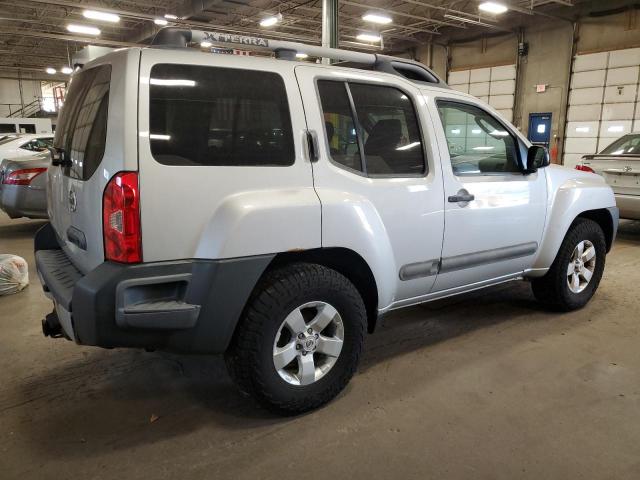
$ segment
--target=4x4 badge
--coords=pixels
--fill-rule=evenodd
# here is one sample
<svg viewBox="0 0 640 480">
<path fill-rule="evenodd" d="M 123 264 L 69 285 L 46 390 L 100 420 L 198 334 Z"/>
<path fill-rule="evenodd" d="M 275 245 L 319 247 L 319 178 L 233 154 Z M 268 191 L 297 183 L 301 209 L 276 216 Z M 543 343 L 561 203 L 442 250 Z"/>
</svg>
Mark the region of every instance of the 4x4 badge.
<svg viewBox="0 0 640 480">
<path fill-rule="evenodd" d="M 74 190 L 69 190 L 68 200 L 69 204 L 69 208 L 70 212 L 75 212 L 77 208 L 77 199 L 76 194 Z"/>
</svg>

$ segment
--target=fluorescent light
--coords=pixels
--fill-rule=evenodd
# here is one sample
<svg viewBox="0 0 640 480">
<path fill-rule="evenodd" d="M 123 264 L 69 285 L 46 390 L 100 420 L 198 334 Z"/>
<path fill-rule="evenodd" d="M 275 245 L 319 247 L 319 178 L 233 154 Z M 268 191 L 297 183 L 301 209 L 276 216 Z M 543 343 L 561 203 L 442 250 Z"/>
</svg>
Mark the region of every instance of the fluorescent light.
<svg viewBox="0 0 640 480">
<path fill-rule="evenodd" d="M 370 22 L 385 25 L 393 22 L 392 18 L 385 14 L 381 13 L 375 13 L 371 12 L 366 14 L 362 16 L 362 20 Z"/>
<path fill-rule="evenodd" d="M 68 66 L 64 66 L 63 68 L 62 66 L 61 73 L 62 73 L 67 75 L 73 73 L 73 69 L 72 68 Z"/>
<path fill-rule="evenodd" d="M 381 40 L 381 36 L 377 34 L 369 33 L 362 33 L 357 35 L 356 39 L 360 41 L 369 42 L 380 42 Z"/>
<path fill-rule="evenodd" d="M 175 15 L 171 14 L 166 14 L 163 16 L 167 19 L 172 20 L 176 20 L 179 18 Z"/>
<path fill-rule="evenodd" d="M 120 17 L 115 14 L 92 10 L 83 10 L 83 16 L 89 19 L 103 21 L 107 22 L 116 23 L 120 21 Z"/>
<path fill-rule="evenodd" d="M 505 137 L 509 135 L 509 133 L 505 131 L 501 131 L 495 130 L 491 132 L 490 131 L 490 135 L 495 136 L 500 136 Z"/>
<path fill-rule="evenodd" d="M 461 130 L 459 129 L 453 129 L 452 128 L 451 133 L 456 135 L 461 133 Z"/>
<path fill-rule="evenodd" d="M 150 134 L 149 137 L 152 140 L 163 140 L 167 141 L 171 139 L 171 137 L 170 135 L 158 134 Z"/>
<path fill-rule="evenodd" d="M 296 58 L 303 59 L 304 59 L 308 58 L 308 54 L 302 52 L 298 52 L 297 54 L 296 52 Z"/>
<path fill-rule="evenodd" d="M 164 26 L 168 24 L 168 21 L 165 19 L 161 18 L 157 18 L 153 20 L 156 25 Z"/>
<path fill-rule="evenodd" d="M 266 17 L 261 20 L 260 19 L 259 25 L 263 27 L 270 27 L 276 25 L 281 19 L 282 18 L 280 14 L 277 16 L 270 16 Z"/>
<path fill-rule="evenodd" d="M 74 24 L 67 25 L 67 29 L 69 32 L 83 34 L 98 36 L 102 32 L 98 28 L 94 27 Z"/>
<path fill-rule="evenodd" d="M 399 151 L 403 151 L 407 150 L 412 149 L 422 144 L 420 143 L 422 142 L 414 142 L 407 145 L 401 147 L 397 147 L 396 150 Z"/>
<path fill-rule="evenodd" d="M 150 78 L 149 82 L 151 85 L 164 86 L 186 86 L 193 87 L 197 84 L 195 81 L 186 79 L 162 79 Z"/>
<path fill-rule="evenodd" d="M 204 48 L 210 48 L 214 45 L 211 42 L 207 41 L 202 41 L 200 45 Z"/>
<path fill-rule="evenodd" d="M 52 68 L 53 67 L 49 67 L 45 70 L 47 74 L 51 74 L 52 75 L 57 73 L 56 69 Z"/>
<path fill-rule="evenodd" d="M 487 151 L 492 150 L 496 147 L 490 146 L 479 146 L 475 147 L 471 150 L 478 151 Z"/>
<path fill-rule="evenodd" d="M 590 128 L 586 126 L 582 127 L 576 127 L 575 130 L 576 132 L 583 133 L 588 133 L 590 130 Z"/>
<path fill-rule="evenodd" d="M 472 134 L 481 134 L 481 129 L 472 129 Z"/>
<path fill-rule="evenodd" d="M 617 133 L 625 131 L 623 126 L 616 125 L 618 126 L 612 126 L 608 127 L 608 132 Z"/>
<path fill-rule="evenodd" d="M 507 6 L 496 2 L 487 1 L 489 2 L 484 2 L 480 4 L 478 8 L 483 11 L 488 12 L 494 14 L 501 14 L 507 12 L 508 10 Z"/>
</svg>

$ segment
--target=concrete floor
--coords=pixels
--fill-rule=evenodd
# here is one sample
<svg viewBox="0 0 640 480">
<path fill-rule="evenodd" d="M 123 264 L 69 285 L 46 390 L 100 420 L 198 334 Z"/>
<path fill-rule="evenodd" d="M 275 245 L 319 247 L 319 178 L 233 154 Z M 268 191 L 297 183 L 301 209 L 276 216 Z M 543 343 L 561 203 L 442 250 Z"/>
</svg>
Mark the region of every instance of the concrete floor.
<svg viewBox="0 0 640 480">
<path fill-rule="evenodd" d="M 19 294 L 0 298 L 0 473 L 1 479 L 186 479 L 339 478 L 468 479 L 623 479 L 640 477 L 640 340 L 638 286 L 640 282 L 640 223 L 624 223 L 597 296 L 584 311 L 561 315 L 545 312 L 533 300 L 527 284 L 519 282 L 477 293 L 413 308 L 389 316 L 376 334 L 369 337 L 360 370 L 344 393 L 327 407 L 302 417 L 283 419 L 270 415 L 239 394 L 226 375 L 221 358 L 199 357 L 79 347 L 67 341 L 45 339 L 40 332 L 40 319 L 51 309 L 32 270 L 32 285 Z M 23 255 L 33 268 L 32 236 L 42 222 L 12 221 L 0 216 L 0 252 Z"/>
</svg>

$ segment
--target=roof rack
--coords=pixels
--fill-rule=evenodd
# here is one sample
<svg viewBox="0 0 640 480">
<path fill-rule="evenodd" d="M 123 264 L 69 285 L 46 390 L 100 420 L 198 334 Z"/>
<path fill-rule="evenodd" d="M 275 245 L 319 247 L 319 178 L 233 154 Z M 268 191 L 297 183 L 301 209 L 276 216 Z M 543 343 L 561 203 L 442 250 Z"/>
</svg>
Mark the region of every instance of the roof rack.
<svg viewBox="0 0 640 480">
<path fill-rule="evenodd" d="M 186 29 L 178 27 L 165 27 L 158 32 L 150 44 L 154 47 L 185 48 L 192 43 L 208 42 L 212 45 L 219 46 L 237 46 L 247 50 L 273 52 L 277 58 L 288 60 L 295 60 L 297 53 L 305 53 L 310 56 L 330 59 L 338 61 L 337 66 L 365 69 L 385 72 L 401 76 L 417 83 L 424 83 L 445 88 L 449 87 L 431 70 L 419 62 L 398 57 L 340 49 L 324 47 L 300 43 L 218 32 Z"/>
</svg>

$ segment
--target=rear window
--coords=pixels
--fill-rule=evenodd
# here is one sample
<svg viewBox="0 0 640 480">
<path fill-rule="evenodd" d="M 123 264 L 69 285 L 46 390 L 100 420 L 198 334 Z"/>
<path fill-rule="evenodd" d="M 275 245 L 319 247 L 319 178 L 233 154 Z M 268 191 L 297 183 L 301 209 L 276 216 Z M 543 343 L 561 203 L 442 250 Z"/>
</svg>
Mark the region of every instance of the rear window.
<svg viewBox="0 0 640 480">
<path fill-rule="evenodd" d="M 111 69 L 111 65 L 103 65 L 75 74 L 67 93 L 65 104 L 61 112 L 54 140 L 54 147 L 64 150 L 71 161 L 71 165 L 65 168 L 64 175 L 83 180 L 88 180 L 93 174 L 101 163 L 105 148 L 107 127 L 109 92 Z"/>
<path fill-rule="evenodd" d="M 150 141 L 152 154 L 158 162 L 167 165 L 196 166 L 285 166 L 293 164 L 295 157 L 291 121 L 283 78 L 275 73 L 214 67 L 173 64 L 158 64 L 153 67 L 150 76 Z"/>
</svg>

